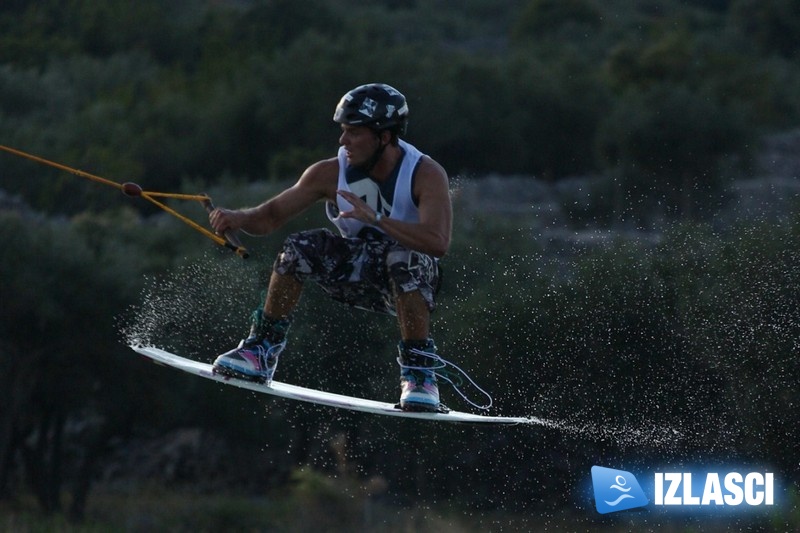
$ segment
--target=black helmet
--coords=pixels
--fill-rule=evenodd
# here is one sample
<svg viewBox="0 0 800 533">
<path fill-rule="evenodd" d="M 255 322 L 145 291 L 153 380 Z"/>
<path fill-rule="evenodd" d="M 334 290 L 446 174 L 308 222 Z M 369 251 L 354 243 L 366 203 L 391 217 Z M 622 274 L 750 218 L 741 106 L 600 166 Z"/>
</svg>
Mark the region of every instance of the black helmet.
<svg viewBox="0 0 800 533">
<path fill-rule="evenodd" d="M 335 122 L 342 124 L 365 126 L 378 130 L 393 129 L 399 134 L 404 134 L 409 110 L 406 100 L 402 93 L 387 84 L 373 83 L 360 86 L 350 91 L 343 96 L 337 106 L 333 118 Z"/>
</svg>

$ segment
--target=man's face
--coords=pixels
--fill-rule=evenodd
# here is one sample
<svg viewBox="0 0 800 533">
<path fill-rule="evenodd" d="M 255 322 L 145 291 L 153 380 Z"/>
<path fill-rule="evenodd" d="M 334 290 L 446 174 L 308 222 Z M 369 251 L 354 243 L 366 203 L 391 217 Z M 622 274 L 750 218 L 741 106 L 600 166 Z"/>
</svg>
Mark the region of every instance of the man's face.
<svg viewBox="0 0 800 533">
<path fill-rule="evenodd" d="M 345 148 L 346 157 L 348 165 L 357 167 L 367 163 L 379 147 L 382 139 L 374 133 L 370 128 L 363 126 L 357 126 L 344 124 L 341 126 L 342 132 L 338 142 Z"/>
</svg>

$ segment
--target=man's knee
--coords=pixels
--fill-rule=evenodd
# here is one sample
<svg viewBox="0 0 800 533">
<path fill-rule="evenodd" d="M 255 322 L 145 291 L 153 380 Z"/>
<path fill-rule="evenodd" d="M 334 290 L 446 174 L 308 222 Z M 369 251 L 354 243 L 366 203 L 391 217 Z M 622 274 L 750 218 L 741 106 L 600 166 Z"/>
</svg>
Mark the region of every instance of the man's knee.
<svg viewBox="0 0 800 533">
<path fill-rule="evenodd" d="M 434 292 L 438 284 L 439 270 L 436 260 L 430 256 L 413 251 L 405 250 L 391 250 L 387 255 L 386 261 L 388 274 L 397 295 L 414 291 L 421 291 L 423 295 L 427 292 Z"/>
<path fill-rule="evenodd" d="M 282 275 L 293 275 L 296 277 L 307 275 L 313 271 L 314 257 L 319 254 L 319 246 L 318 239 L 312 231 L 305 231 L 291 234 L 284 240 L 283 246 L 275 261 L 273 267 L 273 271 Z"/>
</svg>

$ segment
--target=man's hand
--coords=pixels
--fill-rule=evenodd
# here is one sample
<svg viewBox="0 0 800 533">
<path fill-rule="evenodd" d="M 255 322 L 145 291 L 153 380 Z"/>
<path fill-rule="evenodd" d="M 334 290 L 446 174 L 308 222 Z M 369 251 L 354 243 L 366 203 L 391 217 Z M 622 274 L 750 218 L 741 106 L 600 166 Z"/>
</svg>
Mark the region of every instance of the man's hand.
<svg viewBox="0 0 800 533">
<path fill-rule="evenodd" d="M 227 231 L 235 231 L 241 229 L 244 222 L 244 212 L 237 210 L 233 210 L 222 208 L 216 208 L 209 213 L 209 222 L 211 226 L 218 235 L 222 235 Z"/>
<path fill-rule="evenodd" d="M 340 216 L 344 218 L 354 218 L 366 224 L 375 225 L 377 213 L 370 207 L 359 197 L 350 191 L 342 190 L 338 190 L 336 193 L 353 206 L 353 210 L 340 212 Z"/>
</svg>

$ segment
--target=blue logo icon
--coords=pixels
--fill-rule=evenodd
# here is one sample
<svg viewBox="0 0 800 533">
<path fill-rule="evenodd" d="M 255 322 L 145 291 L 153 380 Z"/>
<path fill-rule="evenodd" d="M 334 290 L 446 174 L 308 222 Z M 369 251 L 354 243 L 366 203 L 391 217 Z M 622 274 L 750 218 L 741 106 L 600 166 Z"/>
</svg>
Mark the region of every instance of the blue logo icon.
<svg viewBox="0 0 800 533">
<path fill-rule="evenodd" d="M 603 514 L 646 506 L 649 502 L 634 475 L 629 472 L 597 466 L 593 466 L 591 470 L 596 508 L 599 513 Z"/>
</svg>

